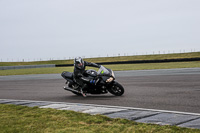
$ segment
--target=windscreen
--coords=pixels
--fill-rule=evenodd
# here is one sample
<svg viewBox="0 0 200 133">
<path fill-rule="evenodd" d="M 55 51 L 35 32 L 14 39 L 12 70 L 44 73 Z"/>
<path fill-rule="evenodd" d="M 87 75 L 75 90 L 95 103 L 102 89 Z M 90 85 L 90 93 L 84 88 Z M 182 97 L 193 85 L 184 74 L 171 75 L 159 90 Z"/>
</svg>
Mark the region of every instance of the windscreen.
<svg viewBox="0 0 200 133">
<path fill-rule="evenodd" d="M 103 66 L 101 66 L 97 73 L 99 74 L 97 75 L 110 76 L 112 74 L 107 70 L 109 69 L 107 69 Z"/>
</svg>

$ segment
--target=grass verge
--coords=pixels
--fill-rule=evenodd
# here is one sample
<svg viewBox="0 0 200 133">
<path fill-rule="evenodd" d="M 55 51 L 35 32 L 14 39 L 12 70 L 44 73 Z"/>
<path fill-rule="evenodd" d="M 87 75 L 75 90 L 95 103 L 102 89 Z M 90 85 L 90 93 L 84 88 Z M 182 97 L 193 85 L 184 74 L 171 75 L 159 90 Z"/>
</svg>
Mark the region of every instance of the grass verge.
<svg viewBox="0 0 200 133">
<path fill-rule="evenodd" d="M 66 132 L 69 133 L 73 132 L 86 133 L 93 133 L 93 132 L 97 133 L 101 132 L 110 133 L 118 132 L 122 133 L 145 132 L 157 132 L 168 133 L 173 132 L 180 133 L 187 132 L 200 133 L 200 130 L 196 129 L 183 128 L 175 126 L 164 126 L 149 124 L 138 123 L 131 121 L 123 119 L 112 119 L 104 116 L 98 115 L 94 115 L 94 116 L 87 114 L 80 113 L 71 111 L 64 111 L 52 109 L 41 109 L 37 107 L 30 108 L 32 107 L 10 105 L 6 105 L 0 104 L 0 130 L 2 133 L 11 132 L 16 133 L 21 132 L 19 133 L 34 132 L 51 132 L 58 133 L 56 132 L 62 133 Z"/>
<path fill-rule="evenodd" d="M 200 67 L 200 61 L 195 61 L 193 62 L 180 62 L 162 63 L 154 63 L 136 64 L 131 64 L 113 65 L 105 65 L 105 67 L 107 67 L 115 71 L 132 70 L 141 70 L 158 69 L 164 69 L 181 68 L 189 68 Z M 6 70 L 0 70 L 0 76 L 13 75 L 17 75 L 34 74 L 45 74 L 60 73 L 64 71 L 68 71 L 71 72 L 73 71 L 73 67 L 58 67 L 54 68 L 42 68 L 24 69 Z M 95 68 L 88 67 L 85 69 L 93 69 Z"/>
<path fill-rule="evenodd" d="M 173 59 L 190 58 L 199 58 L 200 56 L 200 52 L 192 52 L 190 53 L 185 53 L 169 54 L 165 54 L 151 55 L 147 55 L 129 56 L 124 56 L 112 57 L 108 57 L 90 58 L 85 58 L 84 60 L 86 61 L 98 63 L 101 62 L 106 62 L 123 61 L 130 61 L 147 60 L 154 60 L 169 59 Z M 64 64 L 73 64 L 73 60 L 72 59 L 70 60 L 58 60 L 42 61 L 24 62 L 0 62 L 0 66 L 10 66 L 27 65 L 33 65 L 50 64 L 57 64 L 55 65 Z"/>
</svg>

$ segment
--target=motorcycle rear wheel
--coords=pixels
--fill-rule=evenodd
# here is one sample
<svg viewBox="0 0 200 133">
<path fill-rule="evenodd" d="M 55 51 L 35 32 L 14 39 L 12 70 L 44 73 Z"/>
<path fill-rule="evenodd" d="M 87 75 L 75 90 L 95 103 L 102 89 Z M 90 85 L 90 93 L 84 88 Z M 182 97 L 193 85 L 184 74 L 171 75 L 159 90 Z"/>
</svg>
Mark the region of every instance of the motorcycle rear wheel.
<svg viewBox="0 0 200 133">
<path fill-rule="evenodd" d="M 110 93 L 116 96 L 122 96 L 124 93 L 124 89 L 122 85 L 117 82 L 113 83 L 112 87 L 109 89 L 108 90 Z"/>
</svg>

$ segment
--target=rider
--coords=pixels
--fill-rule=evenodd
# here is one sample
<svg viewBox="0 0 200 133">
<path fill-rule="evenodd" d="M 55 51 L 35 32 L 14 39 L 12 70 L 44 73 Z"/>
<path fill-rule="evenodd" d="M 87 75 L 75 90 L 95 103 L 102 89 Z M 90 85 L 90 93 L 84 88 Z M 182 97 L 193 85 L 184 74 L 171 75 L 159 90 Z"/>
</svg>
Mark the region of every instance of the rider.
<svg viewBox="0 0 200 133">
<path fill-rule="evenodd" d="M 83 89 L 87 87 L 87 84 L 92 84 L 96 85 L 98 81 L 98 79 L 89 79 L 89 78 L 84 76 L 85 71 L 85 67 L 88 66 L 90 66 L 100 68 L 100 65 L 94 63 L 83 61 L 84 60 L 80 57 L 76 57 L 74 60 L 74 79 L 78 84 L 82 86 L 82 88 L 81 87 L 80 91 L 83 96 L 87 96 L 83 93 L 82 89 Z"/>
</svg>

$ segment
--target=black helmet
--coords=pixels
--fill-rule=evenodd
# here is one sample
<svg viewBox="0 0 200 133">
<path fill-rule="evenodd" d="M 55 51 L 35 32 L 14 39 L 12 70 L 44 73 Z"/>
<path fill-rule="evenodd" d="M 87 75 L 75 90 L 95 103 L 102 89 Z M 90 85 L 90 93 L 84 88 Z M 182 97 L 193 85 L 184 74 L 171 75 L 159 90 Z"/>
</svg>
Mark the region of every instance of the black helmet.
<svg viewBox="0 0 200 133">
<path fill-rule="evenodd" d="M 80 57 L 76 57 L 74 60 L 74 66 L 79 69 L 84 69 L 84 62 L 82 58 Z"/>
</svg>

